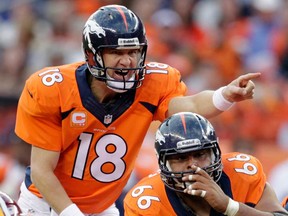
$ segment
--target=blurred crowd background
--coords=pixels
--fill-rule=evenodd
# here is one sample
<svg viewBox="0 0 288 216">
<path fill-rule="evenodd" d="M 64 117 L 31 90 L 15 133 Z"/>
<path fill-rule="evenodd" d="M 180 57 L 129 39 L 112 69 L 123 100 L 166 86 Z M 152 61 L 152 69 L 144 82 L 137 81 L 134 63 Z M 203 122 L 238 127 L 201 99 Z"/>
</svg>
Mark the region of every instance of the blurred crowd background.
<svg viewBox="0 0 288 216">
<path fill-rule="evenodd" d="M 29 162 L 30 147 L 22 143 L 14 134 L 15 117 L 17 102 L 25 82 L 29 75 L 45 66 L 58 65 L 84 60 L 81 48 L 82 29 L 87 18 L 100 6 L 114 3 L 128 6 L 145 22 L 148 39 L 148 54 L 147 61 L 155 61 L 166 63 L 179 69 L 189 90 L 189 95 L 205 89 L 214 89 L 227 84 L 239 75 L 251 72 L 262 72 L 261 78 L 254 81 L 256 85 L 255 99 L 238 103 L 228 111 L 210 120 L 214 125 L 217 133 L 220 138 L 220 145 L 223 152 L 235 150 L 252 154 L 259 158 L 263 165 L 269 181 L 274 188 L 280 201 L 288 192 L 288 30 L 288 0 L 126 0 L 0 0 L 0 7 L 0 172 L 0 189 L 17 198 L 19 190 L 19 184 L 22 180 L 25 172 L 24 168 Z M 141 178 L 157 169 L 157 160 L 153 149 L 154 141 L 154 133 L 159 123 L 157 122 L 151 125 L 146 137 L 128 188 Z"/>
</svg>

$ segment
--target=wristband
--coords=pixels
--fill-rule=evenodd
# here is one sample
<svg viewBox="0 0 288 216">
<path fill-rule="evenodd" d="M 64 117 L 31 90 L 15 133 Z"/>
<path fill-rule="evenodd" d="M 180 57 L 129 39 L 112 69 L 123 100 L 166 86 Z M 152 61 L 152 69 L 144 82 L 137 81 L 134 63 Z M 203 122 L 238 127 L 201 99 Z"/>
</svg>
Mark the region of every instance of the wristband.
<svg viewBox="0 0 288 216">
<path fill-rule="evenodd" d="M 59 215 L 60 216 L 85 216 L 76 205 L 76 203 L 75 205 L 74 203 L 70 205 L 63 210 Z"/>
<path fill-rule="evenodd" d="M 232 107 L 232 106 L 234 103 L 235 102 L 231 102 L 225 99 L 222 93 L 223 89 L 227 87 L 225 86 L 224 86 L 220 88 L 215 91 L 213 95 L 213 103 L 216 108 L 222 111 L 225 111 Z"/>
<path fill-rule="evenodd" d="M 224 211 L 224 215 L 231 216 L 235 216 L 237 213 L 239 209 L 239 202 L 237 202 L 233 200 L 230 197 L 229 200 L 225 213 Z"/>
</svg>

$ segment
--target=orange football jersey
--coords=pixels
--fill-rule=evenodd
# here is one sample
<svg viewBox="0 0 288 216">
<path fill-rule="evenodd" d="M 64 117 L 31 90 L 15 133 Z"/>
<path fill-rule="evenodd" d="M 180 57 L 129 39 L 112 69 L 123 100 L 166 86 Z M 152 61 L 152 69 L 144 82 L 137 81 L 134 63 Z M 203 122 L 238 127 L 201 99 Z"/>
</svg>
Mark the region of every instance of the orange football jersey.
<svg viewBox="0 0 288 216">
<path fill-rule="evenodd" d="M 257 204 L 261 197 L 265 187 L 266 179 L 261 163 L 254 157 L 250 155 L 235 152 L 222 155 L 223 171 L 222 175 L 219 181 L 219 184 L 225 194 L 237 201 L 241 202 L 253 207 Z M 159 215 L 171 216 L 182 215 L 189 215 L 189 213 L 180 201 L 176 193 L 164 185 L 158 172 L 143 179 L 134 186 L 127 194 L 124 200 L 124 208 L 125 216 L 148 215 L 154 216 Z M 212 211 L 211 215 L 215 215 L 217 213 Z"/>
<path fill-rule="evenodd" d="M 114 203 L 122 191 L 134 167 L 135 160 L 150 124 L 154 120 L 164 120 L 169 101 L 172 97 L 185 95 L 186 91 L 186 86 L 181 80 L 179 71 L 165 64 L 152 62 L 147 64 L 145 78 L 141 87 L 136 90 L 131 90 L 118 96 L 112 103 L 100 104 L 94 97 L 87 82 L 88 68 L 83 62 L 72 64 L 45 68 L 35 73 L 27 80 L 18 105 L 16 126 L 15 131 L 18 136 L 28 143 L 47 150 L 61 152 L 58 164 L 55 170 L 55 174 L 59 179 L 71 199 L 85 213 L 96 213 L 101 212 Z M 41 196 L 30 180 L 29 169 L 27 169 L 25 182 L 28 189 L 40 197 Z"/>
</svg>

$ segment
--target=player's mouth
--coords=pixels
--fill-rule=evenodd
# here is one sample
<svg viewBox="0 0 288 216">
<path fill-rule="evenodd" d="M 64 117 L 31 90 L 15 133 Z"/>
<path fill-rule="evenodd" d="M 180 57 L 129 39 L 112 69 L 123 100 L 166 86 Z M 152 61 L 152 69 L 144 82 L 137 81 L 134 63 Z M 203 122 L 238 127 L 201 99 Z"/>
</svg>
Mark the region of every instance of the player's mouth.
<svg viewBox="0 0 288 216">
<path fill-rule="evenodd" d="M 127 70 L 125 71 L 121 70 L 119 71 L 115 71 L 115 75 L 116 74 L 123 77 L 124 76 L 128 75 L 129 71 Z"/>
<path fill-rule="evenodd" d="M 129 70 L 116 70 L 115 69 L 113 78 L 117 80 L 124 80 L 122 79 L 128 80 L 131 76 L 131 74 Z"/>
</svg>

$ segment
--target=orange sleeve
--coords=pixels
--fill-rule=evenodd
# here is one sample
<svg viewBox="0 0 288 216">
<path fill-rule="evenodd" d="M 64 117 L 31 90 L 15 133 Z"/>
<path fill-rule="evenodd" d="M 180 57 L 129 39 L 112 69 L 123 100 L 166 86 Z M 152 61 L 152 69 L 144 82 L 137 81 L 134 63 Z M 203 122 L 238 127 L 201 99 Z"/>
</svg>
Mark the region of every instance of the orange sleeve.
<svg viewBox="0 0 288 216">
<path fill-rule="evenodd" d="M 252 203 L 256 205 L 259 201 L 263 193 L 266 182 L 266 176 L 263 170 L 263 168 L 259 160 L 253 156 L 236 152 L 233 153 L 223 154 L 223 161 L 224 171 L 228 176 L 231 182 L 232 191 L 234 200 L 244 203 Z"/>
<path fill-rule="evenodd" d="M 60 108 L 59 104 L 56 99 L 58 98 L 56 90 L 55 85 L 48 87 L 42 84 L 41 78 L 38 74 L 34 74 L 27 80 L 19 100 L 18 104 L 16 120 L 16 124 L 15 131 L 18 136 L 28 143 L 35 145 L 39 147 L 49 146 L 49 150 L 53 150 L 58 151 L 60 150 L 58 146 L 53 144 L 61 143 L 61 123 Z M 50 94 L 45 94 L 46 91 Z M 49 97 L 45 96 L 49 95 Z"/>
<path fill-rule="evenodd" d="M 161 63 L 155 62 L 151 62 L 147 64 L 146 71 L 147 75 L 145 75 L 144 85 L 150 78 L 153 79 L 153 83 L 158 87 L 152 89 L 161 92 L 161 97 L 158 102 L 157 107 L 153 120 L 157 120 L 162 121 L 166 118 L 166 115 L 168 108 L 169 103 L 172 98 L 178 96 L 184 96 L 187 92 L 187 88 L 185 84 L 181 79 L 181 75 L 178 70 L 168 65 Z M 150 95 L 154 95 L 155 93 L 151 91 Z M 148 95 L 149 90 L 146 90 Z M 151 73 L 154 76 L 150 76 Z"/>
<path fill-rule="evenodd" d="M 77 98 L 73 93 L 76 85 L 74 71 L 84 62 L 77 62 L 77 63 L 65 65 L 57 67 L 50 67 L 44 68 L 31 75 L 27 80 L 19 100 L 17 110 L 15 132 L 19 137 L 28 143 L 48 150 L 59 151 L 64 147 L 61 146 L 62 140 L 62 118 L 61 113 L 66 111 L 65 105 L 73 96 L 74 102 Z"/>
</svg>

